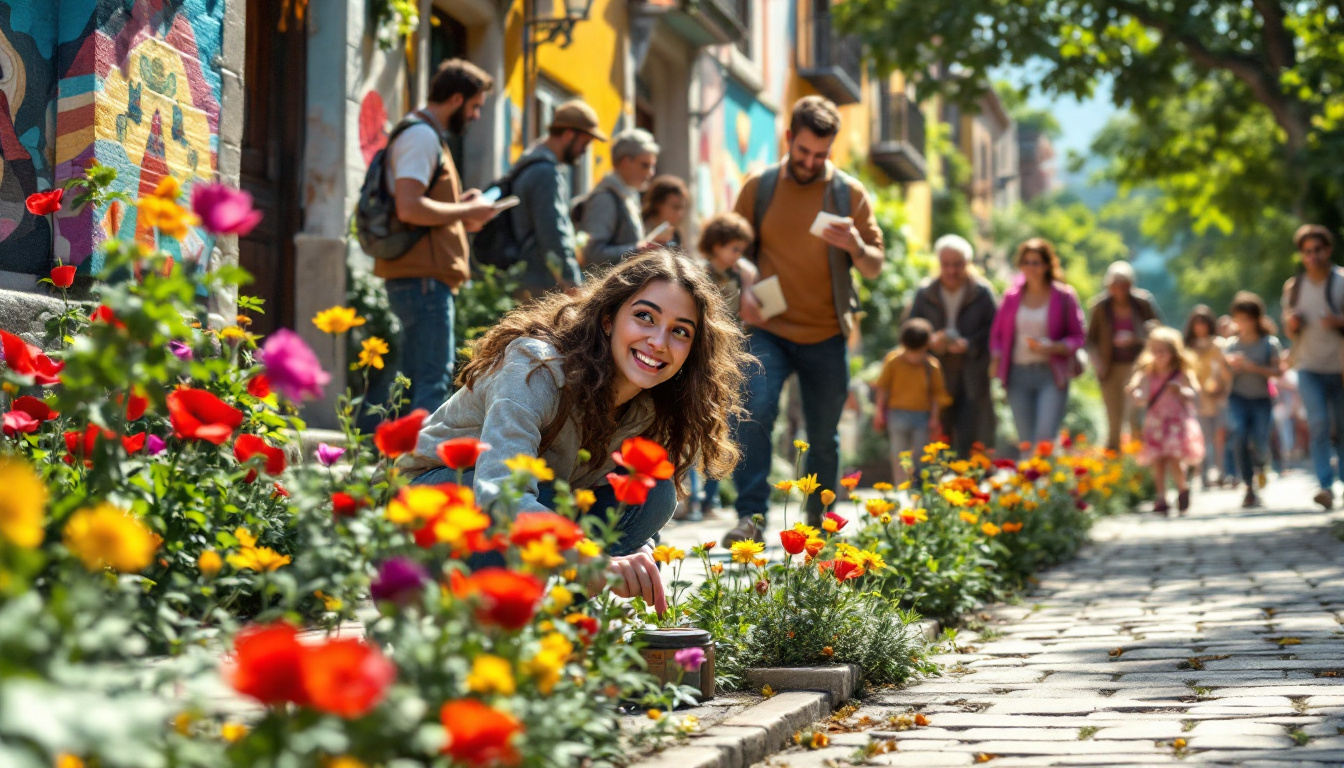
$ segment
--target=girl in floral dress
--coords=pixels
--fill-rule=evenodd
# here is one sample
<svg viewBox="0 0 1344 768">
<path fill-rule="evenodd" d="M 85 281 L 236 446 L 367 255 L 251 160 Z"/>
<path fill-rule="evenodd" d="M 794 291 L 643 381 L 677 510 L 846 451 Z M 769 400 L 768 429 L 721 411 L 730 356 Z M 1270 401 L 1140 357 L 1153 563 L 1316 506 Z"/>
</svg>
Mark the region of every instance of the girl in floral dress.
<svg viewBox="0 0 1344 768">
<path fill-rule="evenodd" d="M 1195 410 L 1199 387 L 1193 375 L 1194 361 L 1185 347 L 1181 333 L 1174 328 L 1162 327 L 1151 332 L 1127 391 L 1145 411 L 1139 462 L 1153 469 L 1158 495 L 1153 511 L 1165 516 L 1169 509 L 1166 499 L 1166 478 L 1172 477 L 1178 490 L 1177 505 L 1180 514 L 1186 514 L 1190 501 L 1186 469 L 1202 463 L 1205 452 L 1204 439 Z"/>
</svg>

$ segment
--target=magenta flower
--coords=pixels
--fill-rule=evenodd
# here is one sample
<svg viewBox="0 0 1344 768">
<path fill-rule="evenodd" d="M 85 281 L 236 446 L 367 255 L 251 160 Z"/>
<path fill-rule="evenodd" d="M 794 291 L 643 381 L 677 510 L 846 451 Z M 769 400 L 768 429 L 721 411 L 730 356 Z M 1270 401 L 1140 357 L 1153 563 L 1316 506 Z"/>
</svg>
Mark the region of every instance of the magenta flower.
<svg viewBox="0 0 1344 768">
<path fill-rule="evenodd" d="M 192 209 L 200 219 L 204 228 L 213 234 L 226 234 L 247 235 L 263 218 L 263 212 L 252 208 L 252 196 L 247 192 L 216 183 L 204 184 L 193 185 L 191 201 Z"/>
<path fill-rule="evenodd" d="M 272 387 L 296 403 L 308 399 L 322 398 L 324 388 L 330 381 L 331 375 L 322 369 L 316 356 L 297 333 L 283 328 L 273 332 L 255 358 L 265 367 L 265 372 Z"/>
<path fill-rule="evenodd" d="M 329 467 L 336 463 L 344 453 L 346 449 L 323 443 L 319 443 L 316 450 L 316 455 L 320 463 L 325 467 Z"/>
<path fill-rule="evenodd" d="M 387 601 L 402 603 L 415 598 L 429 580 L 429 575 L 425 568 L 414 561 L 406 558 L 392 558 L 382 564 L 377 575 L 370 585 L 370 595 L 376 601 Z"/>
<path fill-rule="evenodd" d="M 706 658 L 704 650 L 699 647 L 690 647 L 678 650 L 674 656 L 674 662 L 688 672 L 692 672 L 700 668 Z"/>
<path fill-rule="evenodd" d="M 180 341 L 174 340 L 169 342 L 169 350 L 178 358 L 184 360 L 191 360 L 194 356 L 191 348 L 187 343 Z"/>
<path fill-rule="evenodd" d="M 166 447 L 166 443 L 164 439 L 156 435 L 151 434 L 147 437 L 145 451 L 148 456 L 154 456 L 164 451 Z"/>
</svg>

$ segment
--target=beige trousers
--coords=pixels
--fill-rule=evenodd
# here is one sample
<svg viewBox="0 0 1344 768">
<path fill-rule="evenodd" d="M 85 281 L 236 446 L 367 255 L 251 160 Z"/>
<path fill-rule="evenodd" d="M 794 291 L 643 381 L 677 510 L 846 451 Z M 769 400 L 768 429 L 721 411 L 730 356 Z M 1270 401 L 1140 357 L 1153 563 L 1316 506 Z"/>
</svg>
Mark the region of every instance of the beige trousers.
<svg viewBox="0 0 1344 768">
<path fill-rule="evenodd" d="M 1105 378 L 1101 379 L 1101 390 L 1108 421 L 1107 447 L 1118 451 L 1121 445 L 1121 431 L 1127 413 L 1131 439 L 1138 439 L 1141 433 L 1141 409 L 1134 405 L 1131 400 L 1125 393 L 1125 388 L 1133 373 L 1133 363 L 1114 363 L 1110 367 Z"/>
</svg>

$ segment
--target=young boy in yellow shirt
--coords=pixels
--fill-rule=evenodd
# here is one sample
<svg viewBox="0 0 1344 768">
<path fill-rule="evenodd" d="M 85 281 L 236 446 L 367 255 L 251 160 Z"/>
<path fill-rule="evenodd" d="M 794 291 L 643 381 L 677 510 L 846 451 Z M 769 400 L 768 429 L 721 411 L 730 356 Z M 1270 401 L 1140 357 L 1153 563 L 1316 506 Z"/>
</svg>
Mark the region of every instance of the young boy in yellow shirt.
<svg viewBox="0 0 1344 768">
<path fill-rule="evenodd" d="M 913 318 L 903 323 L 900 330 L 899 346 L 886 355 L 880 375 L 876 383 L 876 410 L 873 421 L 874 430 L 887 432 L 890 444 L 890 457 L 894 482 L 911 480 L 911 475 L 900 466 L 900 453 L 910 450 L 916 462 L 932 437 L 940 433 L 939 411 L 953 402 L 946 390 L 940 365 L 927 351 L 933 331 L 931 324 L 922 318 Z"/>
</svg>

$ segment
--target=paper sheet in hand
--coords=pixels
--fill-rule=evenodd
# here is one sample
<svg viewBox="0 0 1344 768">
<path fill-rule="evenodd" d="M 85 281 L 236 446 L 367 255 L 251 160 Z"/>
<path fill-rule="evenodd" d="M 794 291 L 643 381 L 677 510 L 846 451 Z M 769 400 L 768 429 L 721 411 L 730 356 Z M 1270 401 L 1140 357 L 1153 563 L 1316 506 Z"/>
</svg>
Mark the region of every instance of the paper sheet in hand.
<svg viewBox="0 0 1344 768">
<path fill-rule="evenodd" d="M 843 223 L 847 223 L 847 217 L 840 216 L 822 211 L 817 214 L 809 230 L 810 234 L 819 238 L 822 238 L 822 233 L 830 224 L 838 222 Z"/>
<path fill-rule="evenodd" d="M 787 305 L 777 275 L 755 283 L 750 289 L 760 305 L 762 319 L 769 319 L 786 311 Z"/>
<path fill-rule="evenodd" d="M 495 212 L 497 213 L 520 204 L 520 199 L 516 196 L 509 196 L 495 202 L 493 207 Z"/>
</svg>

